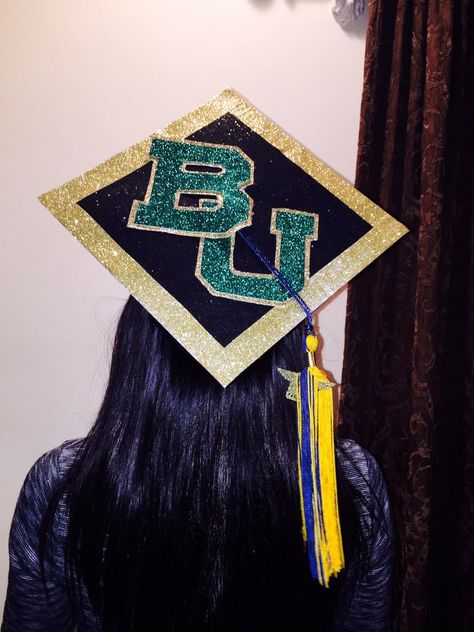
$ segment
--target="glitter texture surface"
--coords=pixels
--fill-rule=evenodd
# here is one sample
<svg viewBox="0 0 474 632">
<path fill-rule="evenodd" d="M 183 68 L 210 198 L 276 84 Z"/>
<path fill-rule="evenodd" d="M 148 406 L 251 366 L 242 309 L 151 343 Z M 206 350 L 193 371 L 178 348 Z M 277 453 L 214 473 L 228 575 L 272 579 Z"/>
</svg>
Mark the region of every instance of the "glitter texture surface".
<svg viewBox="0 0 474 632">
<path fill-rule="evenodd" d="M 196 274 L 210 291 L 217 295 L 256 303 L 271 304 L 291 300 L 278 281 L 272 274 L 251 273 L 238 271 L 233 268 L 235 236 L 222 239 L 214 239 L 204 238 L 200 245 Z M 316 238 L 317 215 L 286 209 L 276 209 L 273 214 L 271 232 L 277 235 L 276 259 L 274 264 L 298 294 L 302 291 L 308 278 L 310 238 Z"/>
<path fill-rule="evenodd" d="M 250 224 L 253 201 L 243 189 L 253 182 L 253 163 L 240 149 L 187 141 L 181 142 L 153 138 L 151 142 L 150 155 L 157 163 L 153 170 L 149 189 L 144 203 L 137 202 L 133 203 L 129 226 L 148 230 L 153 229 L 177 234 L 223 236 Z M 182 192 L 195 194 L 199 199 L 200 203 L 198 207 L 185 207 L 178 201 Z M 211 173 L 190 171 L 186 169 L 189 165 L 203 167 L 220 167 L 220 171 Z M 208 198 L 216 198 L 215 202 L 210 202 Z"/>
<path fill-rule="evenodd" d="M 301 294 L 306 303 L 314 310 L 406 233 L 407 229 L 283 131 L 233 90 L 225 90 L 209 102 L 170 125 L 159 134 L 152 136 L 69 182 L 41 196 L 40 200 L 53 214 L 144 306 L 223 386 L 227 385 L 290 330 L 304 319 L 304 313 L 294 301 L 287 301 L 275 306 L 246 330 L 224 347 L 168 292 L 160 285 L 79 206 L 77 202 L 148 163 L 150 159 L 151 144 L 156 137 L 167 140 L 181 141 L 224 114 L 231 113 L 270 143 L 371 225 L 372 229 L 310 278 Z"/>
</svg>

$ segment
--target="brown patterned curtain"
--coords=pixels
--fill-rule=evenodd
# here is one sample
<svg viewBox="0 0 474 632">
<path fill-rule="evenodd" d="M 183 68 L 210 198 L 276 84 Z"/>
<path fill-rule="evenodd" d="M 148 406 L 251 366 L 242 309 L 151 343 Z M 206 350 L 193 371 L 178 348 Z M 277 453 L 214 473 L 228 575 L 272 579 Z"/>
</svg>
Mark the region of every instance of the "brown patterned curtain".
<svg viewBox="0 0 474 632">
<path fill-rule="evenodd" d="M 415 632 L 474 631 L 474 167 L 474 1 L 465 0 L 375 0 L 370 3 L 356 186 L 406 225 L 411 232 L 350 285 L 343 380 L 342 434 L 354 438 L 374 453 L 383 468 L 392 497 L 398 533 L 398 551 L 394 601 L 393 630 Z"/>
</svg>

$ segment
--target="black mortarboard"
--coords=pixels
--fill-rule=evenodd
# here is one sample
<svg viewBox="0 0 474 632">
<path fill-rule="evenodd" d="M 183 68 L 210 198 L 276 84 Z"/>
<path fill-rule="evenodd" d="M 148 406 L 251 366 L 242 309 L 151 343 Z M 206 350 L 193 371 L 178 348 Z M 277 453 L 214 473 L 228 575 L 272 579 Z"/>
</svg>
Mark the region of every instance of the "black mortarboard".
<svg viewBox="0 0 474 632">
<path fill-rule="evenodd" d="M 284 290 L 241 236 L 246 236 L 287 278 L 313 311 L 406 232 L 405 228 L 232 90 L 225 90 L 214 99 L 155 134 L 66 184 L 43 195 L 40 200 L 182 345 L 225 387 L 231 381 L 306 316 Z"/>
</svg>

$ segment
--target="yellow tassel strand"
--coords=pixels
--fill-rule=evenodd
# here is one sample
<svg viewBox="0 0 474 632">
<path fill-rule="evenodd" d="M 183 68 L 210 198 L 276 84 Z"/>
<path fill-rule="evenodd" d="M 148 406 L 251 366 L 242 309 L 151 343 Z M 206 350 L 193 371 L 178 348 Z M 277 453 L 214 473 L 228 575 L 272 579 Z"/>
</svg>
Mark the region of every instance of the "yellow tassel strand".
<svg viewBox="0 0 474 632">
<path fill-rule="evenodd" d="M 344 558 L 338 509 L 335 458 L 333 405 L 332 385 L 324 372 L 314 365 L 314 353 L 317 348 L 317 339 L 310 335 L 307 339 L 307 352 L 313 359 L 305 374 L 300 374 L 297 379 L 296 390 L 299 448 L 298 453 L 298 465 L 303 537 L 307 543 L 312 573 L 322 585 L 328 587 L 330 577 L 337 575 L 344 566 Z M 303 397 L 301 380 L 306 380 Z"/>
</svg>

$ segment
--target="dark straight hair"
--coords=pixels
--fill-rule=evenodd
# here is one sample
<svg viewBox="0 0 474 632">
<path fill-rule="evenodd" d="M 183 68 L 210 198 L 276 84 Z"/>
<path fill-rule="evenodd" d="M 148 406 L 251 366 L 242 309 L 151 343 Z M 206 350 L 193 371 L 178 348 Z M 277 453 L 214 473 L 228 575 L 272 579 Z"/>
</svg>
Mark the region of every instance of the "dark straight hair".
<svg viewBox="0 0 474 632">
<path fill-rule="evenodd" d="M 294 330 L 224 389 L 156 321 L 137 301 L 130 297 L 121 315 L 116 335 L 107 390 L 95 424 L 85 438 L 48 511 L 42 532 L 50 530 L 60 497 L 67 504 L 69 520 L 65 549 L 65 570 L 79 622 L 85 593 L 105 632 L 199 631 L 262 632 L 269 630 L 330 630 L 345 572 L 326 589 L 311 580 L 301 532 L 296 453 L 297 440 L 295 403 L 285 398 L 287 384 L 277 371 L 278 367 L 299 371 L 304 365 L 300 329 Z M 354 566 L 361 553 L 362 531 L 358 520 L 357 495 L 338 466 L 338 482 L 345 556 Z"/>
</svg>

